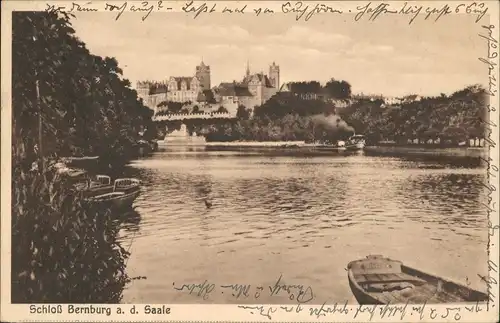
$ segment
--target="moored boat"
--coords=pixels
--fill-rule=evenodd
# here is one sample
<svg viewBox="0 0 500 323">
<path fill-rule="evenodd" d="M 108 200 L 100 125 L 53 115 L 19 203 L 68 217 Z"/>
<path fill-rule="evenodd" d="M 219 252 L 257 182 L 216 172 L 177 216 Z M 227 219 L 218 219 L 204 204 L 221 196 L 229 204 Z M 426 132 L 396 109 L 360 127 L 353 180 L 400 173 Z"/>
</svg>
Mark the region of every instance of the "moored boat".
<svg viewBox="0 0 500 323">
<path fill-rule="evenodd" d="M 79 190 L 83 192 L 85 200 L 93 205 L 103 209 L 121 209 L 127 207 L 131 207 L 133 203 L 140 193 L 140 180 L 133 178 L 118 178 L 112 184 L 110 176 L 102 175 L 90 176 L 87 171 L 80 169 L 67 167 L 64 163 L 57 165 L 59 173 L 64 174 L 69 177 L 73 185 Z"/>
<path fill-rule="evenodd" d="M 122 209 L 131 207 L 133 203 L 140 193 L 140 180 L 133 178 L 121 178 L 115 180 L 113 185 L 110 190 L 102 193 L 93 195 L 87 198 L 88 201 L 96 205 L 103 209 Z"/>
<path fill-rule="evenodd" d="M 355 150 L 362 150 L 364 149 L 366 144 L 365 137 L 362 135 L 352 135 L 347 141 L 345 145 L 345 149 L 348 150 L 352 151 Z"/>
<path fill-rule="evenodd" d="M 351 289 L 358 303 L 362 305 L 369 304 L 396 304 L 407 303 L 414 304 L 429 303 L 427 304 L 446 303 L 483 302 L 488 300 L 487 294 L 437 276 L 429 274 L 405 265 L 402 262 L 386 258 L 380 255 L 369 255 L 364 259 L 353 261 L 348 264 L 348 278 Z"/>
</svg>

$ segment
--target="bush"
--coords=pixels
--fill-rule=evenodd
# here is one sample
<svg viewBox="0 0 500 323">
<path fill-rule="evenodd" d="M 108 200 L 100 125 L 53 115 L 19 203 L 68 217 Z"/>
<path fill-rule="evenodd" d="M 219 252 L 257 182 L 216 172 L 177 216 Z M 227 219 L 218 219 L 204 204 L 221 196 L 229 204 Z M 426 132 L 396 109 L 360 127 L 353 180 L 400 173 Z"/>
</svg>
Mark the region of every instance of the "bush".
<svg viewBox="0 0 500 323">
<path fill-rule="evenodd" d="M 123 249 L 116 238 L 118 227 L 109 215 L 100 213 L 84 202 L 82 194 L 74 188 L 68 180 L 52 169 L 43 176 L 37 172 L 26 172 L 20 169 L 13 169 L 12 200 L 12 245 L 11 298 L 13 303 L 117 303 L 121 300 L 123 288 L 128 280 L 125 270 L 125 261 L 129 253 Z"/>
</svg>

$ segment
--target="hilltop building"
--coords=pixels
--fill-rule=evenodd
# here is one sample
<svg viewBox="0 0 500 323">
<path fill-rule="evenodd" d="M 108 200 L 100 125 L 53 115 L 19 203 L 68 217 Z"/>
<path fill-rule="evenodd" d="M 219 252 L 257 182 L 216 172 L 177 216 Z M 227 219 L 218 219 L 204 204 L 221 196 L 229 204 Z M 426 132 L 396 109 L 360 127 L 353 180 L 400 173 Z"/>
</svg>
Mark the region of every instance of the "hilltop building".
<svg viewBox="0 0 500 323">
<path fill-rule="evenodd" d="M 264 72 L 251 74 L 249 65 L 247 62 L 246 74 L 240 82 L 234 81 L 230 83 L 222 83 L 214 89 L 215 98 L 217 102 L 226 103 L 234 103 L 250 108 L 261 105 L 267 101 L 278 92 L 280 83 L 280 67 L 273 62 L 269 69 L 269 74 L 265 76 Z"/>
<path fill-rule="evenodd" d="M 137 88 L 138 96 L 143 99 L 144 104 L 156 112 L 158 112 L 158 105 L 163 102 L 173 102 L 186 103 L 186 105 L 210 106 L 217 107 L 223 106 L 231 113 L 236 113 L 237 105 L 243 105 L 248 108 L 253 108 L 264 103 L 279 91 L 280 81 L 280 67 L 273 62 L 269 69 L 269 74 L 265 76 L 264 72 L 251 74 L 248 62 L 244 77 L 238 82 L 234 81 L 231 83 L 223 82 L 218 86 L 211 89 L 211 75 L 210 66 L 205 65 L 203 61 L 196 68 L 194 76 L 175 77 L 171 77 L 167 80 L 161 82 L 143 81 L 137 83 Z"/>
<path fill-rule="evenodd" d="M 196 71 L 194 76 L 171 77 L 166 81 L 161 82 L 145 81 L 141 81 L 137 83 L 137 88 L 138 96 L 143 99 L 145 105 L 154 110 L 158 104 L 165 101 L 178 102 L 182 103 L 187 102 L 197 102 L 199 98 L 203 96 L 204 91 L 210 90 L 211 83 L 210 70 L 210 66 L 206 65 L 202 61 L 200 65 L 196 66 Z"/>
</svg>

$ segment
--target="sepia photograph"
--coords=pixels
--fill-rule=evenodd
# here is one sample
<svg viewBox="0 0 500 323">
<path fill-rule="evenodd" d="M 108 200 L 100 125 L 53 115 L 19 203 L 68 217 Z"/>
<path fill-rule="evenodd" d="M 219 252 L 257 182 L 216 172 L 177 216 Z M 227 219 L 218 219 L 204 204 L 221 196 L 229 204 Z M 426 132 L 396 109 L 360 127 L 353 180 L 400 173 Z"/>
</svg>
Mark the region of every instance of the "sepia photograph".
<svg viewBox="0 0 500 323">
<path fill-rule="evenodd" d="M 1 285 L 9 285 L 11 304 L 30 304 L 30 314 L 79 313 L 110 315 L 108 304 L 137 304 L 141 314 L 171 314 L 166 304 L 231 305 L 263 319 L 272 318 L 260 303 L 290 312 L 293 307 L 335 304 L 336 309 L 353 305 L 428 304 L 491 305 L 497 294 L 498 266 L 490 249 L 498 238 L 498 214 L 493 200 L 498 180 L 498 87 L 496 83 L 498 27 L 489 19 L 498 12 L 498 3 L 439 3 L 430 9 L 416 2 L 365 3 L 263 2 L 77 2 L 40 3 L 36 9 L 9 12 L 10 75 L 2 68 L 2 98 L 6 76 L 10 81 L 9 121 L 2 110 L 2 177 L 10 171 L 10 181 L 2 181 L 2 204 L 8 200 L 9 227 L 2 221 L 2 250 L 9 239 L 10 276 Z"/>
</svg>

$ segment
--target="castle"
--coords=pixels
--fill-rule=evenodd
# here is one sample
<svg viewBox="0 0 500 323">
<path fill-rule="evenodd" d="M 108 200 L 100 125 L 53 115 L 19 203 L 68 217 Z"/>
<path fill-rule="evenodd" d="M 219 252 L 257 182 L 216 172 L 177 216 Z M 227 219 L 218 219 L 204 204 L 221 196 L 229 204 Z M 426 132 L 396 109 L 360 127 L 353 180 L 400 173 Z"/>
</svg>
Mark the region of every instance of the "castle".
<svg viewBox="0 0 500 323">
<path fill-rule="evenodd" d="M 277 66 L 274 61 L 269 68 L 269 74 L 265 76 L 264 72 L 251 74 L 248 62 L 245 75 L 240 82 L 222 83 L 217 87 L 213 89 L 216 100 L 223 103 L 234 103 L 237 105 L 241 105 L 252 109 L 256 106 L 262 105 L 278 92 L 280 81 L 280 70 L 278 64 Z"/>
<path fill-rule="evenodd" d="M 137 82 L 137 90 L 139 98 L 143 99 L 145 105 L 154 110 L 156 110 L 157 105 L 162 102 L 197 102 L 200 95 L 205 91 L 209 91 L 211 87 L 210 73 L 210 66 L 205 65 L 203 60 L 200 65 L 196 66 L 196 71 L 195 76 L 181 77 L 171 77 L 166 81 L 161 82 L 143 81 Z"/>
<path fill-rule="evenodd" d="M 160 82 L 144 81 L 137 82 L 137 91 L 139 98 L 143 99 L 144 104 L 156 112 L 158 111 L 158 105 L 163 102 L 169 102 L 189 103 L 207 107 L 211 109 L 222 106 L 231 113 L 235 114 L 239 104 L 243 105 L 247 108 L 253 108 L 264 103 L 278 92 L 280 84 L 280 71 L 279 66 L 274 63 L 269 67 L 269 74 L 259 73 L 251 74 L 248 62 L 245 75 L 241 81 L 234 81 L 230 83 L 222 83 L 215 87 L 211 88 L 211 75 L 210 66 L 204 64 L 203 60 L 196 68 L 195 75 L 186 77 L 170 77 L 168 80 Z"/>
</svg>

